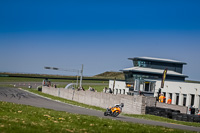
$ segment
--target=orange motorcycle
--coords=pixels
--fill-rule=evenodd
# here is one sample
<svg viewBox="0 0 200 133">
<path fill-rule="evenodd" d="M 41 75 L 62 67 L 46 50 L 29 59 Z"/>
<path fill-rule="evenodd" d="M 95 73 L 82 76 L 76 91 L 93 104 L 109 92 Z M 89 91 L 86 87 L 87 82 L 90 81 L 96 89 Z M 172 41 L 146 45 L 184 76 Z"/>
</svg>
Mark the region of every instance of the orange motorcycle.
<svg viewBox="0 0 200 133">
<path fill-rule="evenodd" d="M 106 108 L 108 109 L 104 112 L 104 116 L 108 116 L 109 115 L 110 116 L 117 117 L 122 111 L 123 106 L 124 108 L 124 104 L 122 103 L 120 104 L 118 104 L 112 107 Z"/>
</svg>

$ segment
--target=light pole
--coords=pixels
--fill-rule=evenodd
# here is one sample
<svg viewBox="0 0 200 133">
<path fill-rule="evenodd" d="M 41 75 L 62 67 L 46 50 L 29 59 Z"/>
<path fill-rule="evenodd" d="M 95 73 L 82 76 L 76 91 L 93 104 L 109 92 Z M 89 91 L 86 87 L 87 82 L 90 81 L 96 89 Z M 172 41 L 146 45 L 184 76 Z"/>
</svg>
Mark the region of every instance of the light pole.
<svg viewBox="0 0 200 133">
<path fill-rule="evenodd" d="M 83 70 L 83 65 L 82 63 L 82 68 L 80 74 L 81 72 L 80 83 L 80 88 L 82 86 L 82 82 Z"/>
<path fill-rule="evenodd" d="M 82 69 L 81 70 L 73 69 L 65 69 L 53 67 L 44 67 L 44 69 L 48 69 L 55 70 L 64 71 L 77 72 L 77 81 L 76 85 L 78 88 L 78 80 L 79 72 L 81 74 L 80 77 L 80 88 L 82 86 L 82 82 L 83 70 L 83 63 L 82 65 Z"/>
</svg>

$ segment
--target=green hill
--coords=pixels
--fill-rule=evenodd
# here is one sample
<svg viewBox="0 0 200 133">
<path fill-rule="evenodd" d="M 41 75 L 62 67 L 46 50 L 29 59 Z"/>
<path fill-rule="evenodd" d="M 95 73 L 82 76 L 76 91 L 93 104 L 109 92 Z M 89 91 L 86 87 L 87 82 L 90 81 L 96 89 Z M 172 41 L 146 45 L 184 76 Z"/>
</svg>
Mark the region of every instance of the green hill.
<svg viewBox="0 0 200 133">
<path fill-rule="evenodd" d="M 125 79 L 124 76 L 123 72 L 116 72 L 110 71 L 106 71 L 106 72 L 96 75 L 93 77 L 105 78 L 109 78 L 114 79 L 115 78 L 120 80 L 124 80 Z"/>
</svg>

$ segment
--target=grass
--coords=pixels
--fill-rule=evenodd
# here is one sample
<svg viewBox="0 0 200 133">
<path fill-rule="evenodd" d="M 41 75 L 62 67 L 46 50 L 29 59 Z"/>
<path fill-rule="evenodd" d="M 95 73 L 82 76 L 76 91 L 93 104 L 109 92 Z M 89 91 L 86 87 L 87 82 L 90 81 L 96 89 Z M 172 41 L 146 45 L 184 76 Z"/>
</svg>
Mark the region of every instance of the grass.
<svg viewBox="0 0 200 133">
<path fill-rule="evenodd" d="M 17 77 L 0 77 L 0 82 L 42 82 L 43 78 L 31 78 Z M 62 82 L 71 83 L 75 83 L 77 82 L 76 79 L 72 80 L 64 79 L 50 79 L 50 78 L 48 79 L 52 82 Z M 84 80 L 83 78 L 83 83 L 108 83 L 108 81 L 104 81 L 92 80 Z"/>
<path fill-rule="evenodd" d="M 106 132 L 113 133 L 120 132 L 124 133 L 125 132 L 130 133 L 128 132 L 134 133 L 143 132 L 154 133 L 167 132 L 171 133 L 172 132 L 181 133 L 183 132 L 188 133 L 191 131 L 185 131 L 176 129 L 172 129 L 163 127 L 146 125 L 140 124 L 136 124 L 114 120 L 101 118 L 92 116 L 81 115 L 68 113 L 66 112 L 50 110 L 50 109 L 39 108 L 30 106 L 11 103 L 4 102 L 0 102 L 0 131 L 3 133 L 15 132 L 16 133 L 24 133 L 31 132 L 29 133 L 41 132 L 39 133 L 47 132 L 51 133 L 52 132 L 58 132 L 62 133 L 66 132 L 77 133 L 108 133 Z"/>
<path fill-rule="evenodd" d="M 97 77 L 104 77 L 105 79 L 105 77 L 109 78 L 110 77 L 112 79 L 116 78 L 117 79 L 121 80 L 125 80 L 124 73 L 122 72 L 118 72 L 109 71 L 102 73 L 94 76 Z"/>
<path fill-rule="evenodd" d="M 10 88 L 14 86 L 13 85 L 9 85 L 5 84 L 7 85 L 3 84 L 0 84 L 0 87 L 6 87 Z"/>
</svg>

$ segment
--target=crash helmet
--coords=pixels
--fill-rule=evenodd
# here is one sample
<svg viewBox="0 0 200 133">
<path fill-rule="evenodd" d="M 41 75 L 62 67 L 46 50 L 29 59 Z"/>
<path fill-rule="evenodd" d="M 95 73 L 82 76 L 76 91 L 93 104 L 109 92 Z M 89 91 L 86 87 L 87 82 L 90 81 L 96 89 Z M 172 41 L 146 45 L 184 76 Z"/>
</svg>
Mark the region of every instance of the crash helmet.
<svg viewBox="0 0 200 133">
<path fill-rule="evenodd" d="M 115 104 L 116 107 L 119 107 L 121 105 L 119 104 Z"/>
<path fill-rule="evenodd" d="M 119 104 L 122 106 L 120 107 L 124 107 L 124 103 Z"/>
</svg>

